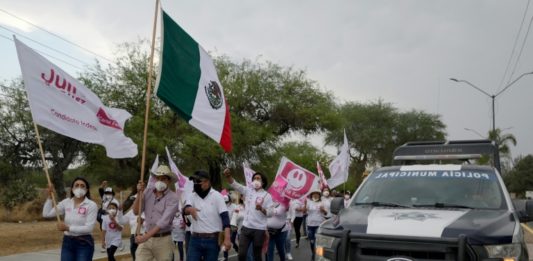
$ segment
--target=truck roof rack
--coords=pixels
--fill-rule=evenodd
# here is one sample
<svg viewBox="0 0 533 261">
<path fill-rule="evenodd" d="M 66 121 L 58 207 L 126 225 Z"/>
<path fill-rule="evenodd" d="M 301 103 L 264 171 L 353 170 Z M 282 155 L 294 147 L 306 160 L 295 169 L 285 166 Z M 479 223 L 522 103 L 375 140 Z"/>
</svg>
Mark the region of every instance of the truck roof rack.
<svg viewBox="0 0 533 261">
<path fill-rule="evenodd" d="M 494 167 L 500 172 L 500 167 L 499 152 L 497 147 L 493 141 L 489 140 L 455 140 L 453 141 L 422 141 L 408 142 L 396 148 L 393 154 L 393 160 L 402 162 L 413 161 L 436 160 L 460 160 L 467 161 L 471 159 L 478 159 L 482 157 L 482 155 L 490 155 L 493 157 Z"/>
</svg>

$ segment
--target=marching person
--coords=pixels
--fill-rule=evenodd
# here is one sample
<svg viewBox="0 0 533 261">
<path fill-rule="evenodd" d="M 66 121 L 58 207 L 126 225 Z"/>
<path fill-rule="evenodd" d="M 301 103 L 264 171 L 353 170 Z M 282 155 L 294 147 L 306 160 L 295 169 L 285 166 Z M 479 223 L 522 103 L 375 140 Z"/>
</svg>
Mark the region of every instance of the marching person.
<svg viewBox="0 0 533 261">
<path fill-rule="evenodd" d="M 275 202 L 267 219 L 267 227 L 269 235 L 269 240 L 267 256 L 268 261 L 274 261 L 274 247 L 276 247 L 278 253 L 281 261 L 285 261 L 286 256 L 285 253 L 285 242 L 287 235 L 288 227 L 286 226 L 287 218 L 287 208 L 282 204 Z"/>
<path fill-rule="evenodd" d="M 138 192 L 143 194 L 143 202 L 141 210 L 140 208 L 139 193 L 133 203 L 133 211 L 135 215 L 139 215 L 144 212 L 144 218 L 145 234 L 136 236 L 136 243 L 139 244 L 136 253 L 137 260 L 145 261 L 146 260 L 171 261 L 173 257 L 173 245 L 171 235 L 173 217 L 179 209 L 179 202 L 177 194 L 169 189 L 170 184 L 175 183 L 177 178 L 166 165 L 160 165 L 157 169 L 155 173 L 151 173 L 156 179 L 154 186 L 156 188 L 144 190 L 144 184 L 141 180 L 138 185 Z"/>
<path fill-rule="evenodd" d="M 238 252 L 238 247 L 237 247 L 235 242 L 237 234 L 236 223 L 233 226 L 231 223 L 235 214 L 235 212 L 239 212 L 238 205 L 234 203 L 233 202 L 233 194 L 236 194 L 231 192 L 223 196 L 224 200 L 227 207 L 230 221 L 230 240 L 235 251 Z M 226 249 L 223 254 L 224 256 L 224 260 L 227 261 L 228 259 L 230 249 Z"/>
<path fill-rule="evenodd" d="M 106 210 L 108 215 L 103 216 L 102 227 L 102 248 L 105 248 L 107 251 L 108 261 L 115 261 L 115 253 L 118 247 L 122 245 L 122 224 L 118 221 L 122 219 L 121 211 L 119 211 L 118 206 L 115 202 L 110 202 Z"/>
<path fill-rule="evenodd" d="M 303 221 L 304 211 L 304 203 L 298 199 L 292 199 L 290 202 L 290 206 L 294 211 L 292 222 L 293 226 L 293 229 L 295 233 L 295 237 L 296 241 L 295 248 L 298 248 L 301 236 L 301 229 Z M 304 226 L 304 230 L 306 229 Z"/>
<path fill-rule="evenodd" d="M 243 224 L 239 238 L 239 261 L 244 261 L 246 260 L 248 248 L 252 243 L 254 261 L 258 261 L 262 260 L 261 250 L 267 228 L 267 210 L 272 207 L 273 203 L 271 195 L 265 190 L 267 186 L 267 179 L 264 174 L 257 172 L 252 176 L 252 180 L 253 188 L 251 188 L 241 185 L 232 178 L 231 173 L 229 169 L 225 169 L 224 174 L 231 187 L 241 193 L 245 198 L 245 210 Z"/>
<path fill-rule="evenodd" d="M 351 191 L 347 190 L 344 195 L 344 207 L 347 208 L 348 208 L 350 201 L 350 192 Z"/>
<path fill-rule="evenodd" d="M 136 257 L 135 253 L 138 247 L 138 245 L 135 241 L 135 235 L 137 227 L 138 217 L 138 216 L 133 213 L 133 209 L 130 209 L 126 214 L 122 216 L 120 223 L 124 224 L 128 223 L 130 227 L 130 253 L 132 257 L 132 260 L 135 261 Z M 142 221 L 143 221 L 141 218 L 141 228 L 140 233 L 142 234 L 145 232 L 143 228 Z M 135 199 L 134 197 L 133 200 Z"/>
<path fill-rule="evenodd" d="M 64 221 L 57 224 L 57 229 L 64 232 L 64 234 L 61 251 L 61 261 L 69 261 L 73 260 L 82 261 L 88 261 L 92 260 L 94 251 L 94 240 L 91 234 L 95 225 L 98 208 L 96 203 L 90 199 L 89 183 L 84 178 L 76 177 L 71 185 L 70 198 L 65 199 L 57 204 L 57 210 L 60 215 L 64 215 Z M 51 196 L 53 192 L 53 188 L 49 185 L 48 192 L 49 196 L 45 202 L 42 215 L 47 218 L 56 216 L 56 210 L 52 205 Z"/>
<path fill-rule="evenodd" d="M 332 217 L 332 213 L 330 211 L 331 204 L 332 198 L 330 195 L 330 191 L 328 187 L 324 187 L 322 190 L 322 195 L 321 200 L 327 213 L 325 216 L 326 219 L 328 219 Z"/>
<path fill-rule="evenodd" d="M 321 202 L 321 192 L 318 190 L 313 190 L 310 194 L 310 200 L 308 199 L 304 207 L 304 211 L 308 214 L 307 217 L 307 233 L 309 241 L 311 247 L 312 255 L 311 259 L 314 260 L 315 258 L 315 235 L 318 228 L 321 223 L 325 220 L 325 216 L 328 212 L 325 210 L 323 202 Z"/>
<path fill-rule="evenodd" d="M 178 211 L 175 216 L 173 220 L 172 231 L 172 239 L 175 246 L 178 250 L 179 259 L 180 261 L 184 261 L 185 260 L 184 255 L 184 249 L 185 231 L 185 227 L 186 227 L 185 223 L 184 218 L 180 212 Z"/>
<path fill-rule="evenodd" d="M 220 251 L 220 247 L 218 243 L 220 231 L 224 232 L 223 250 L 231 248 L 230 235 L 230 221 L 228 211 L 222 195 L 211 187 L 210 176 L 207 172 L 200 170 L 194 173 L 190 178 L 194 183 L 194 191 L 185 202 L 184 214 L 192 216 L 190 241 L 188 245 L 187 258 L 188 261 L 214 261 L 218 260 L 218 255 Z"/>
<path fill-rule="evenodd" d="M 107 210 L 108 206 L 110 203 L 114 203 L 116 206 L 120 206 L 119 202 L 115 197 L 115 193 L 111 187 L 104 187 L 107 186 L 107 181 L 103 181 L 98 191 L 102 200 L 101 208 L 98 210 L 97 221 L 98 221 L 100 225 L 100 229 L 103 230 L 103 222 L 104 216 L 108 215 L 107 214 Z M 101 252 L 103 253 L 107 251 L 107 249 L 106 248 L 102 248 Z"/>
</svg>

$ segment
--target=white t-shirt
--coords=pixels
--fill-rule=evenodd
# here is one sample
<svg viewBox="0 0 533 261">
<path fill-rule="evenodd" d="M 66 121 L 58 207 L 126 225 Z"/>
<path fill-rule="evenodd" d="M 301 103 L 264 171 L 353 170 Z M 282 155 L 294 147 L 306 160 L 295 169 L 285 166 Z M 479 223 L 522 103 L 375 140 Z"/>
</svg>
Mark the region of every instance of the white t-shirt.
<svg viewBox="0 0 533 261">
<path fill-rule="evenodd" d="M 299 211 L 295 209 L 299 208 L 303 208 L 304 204 L 297 199 L 292 199 L 290 202 L 290 209 L 291 207 L 294 211 L 293 219 L 295 217 L 303 217 L 304 214 L 303 211 Z"/>
<path fill-rule="evenodd" d="M 189 205 L 197 209 L 198 213 L 197 220 L 191 217 L 191 232 L 202 233 L 211 233 L 218 232 L 222 231 L 222 222 L 220 214 L 228 211 L 222 195 L 217 191 L 211 188 L 207 196 L 203 199 L 195 193 L 192 193 L 189 198 L 185 202 L 185 206 Z"/>
<path fill-rule="evenodd" d="M 230 186 L 245 196 L 245 213 L 243 222 L 243 226 L 253 229 L 262 230 L 267 230 L 267 216 L 260 211 L 256 209 L 256 202 L 262 200 L 262 208 L 267 210 L 273 205 L 273 201 L 271 195 L 266 191 L 264 189 L 256 190 L 252 188 L 246 187 L 240 184 L 234 180 L 234 181 Z"/>
<path fill-rule="evenodd" d="M 281 204 L 275 202 L 273 207 L 272 207 L 268 210 L 267 227 L 269 228 L 278 229 L 282 227 L 286 224 L 287 216 L 287 211 L 286 207 Z"/>
<path fill-rule="evenodd" d="M 324 203 L 321 201 L 315 202 L 311 200 L 307 199 L 307 214 L 308 212 L 307 219 L 307 226 L 313 226 L 311 227 L 319 226 L 325 219 L 323 212 L 320 209 L 321 206 L 324 206 Z"/>
<path fill-rule="evenodd" d="M 328 213 L 324 216 L 327 218 L 330 218 L 332 216 L 332 212 L 331 214 L 330 209 L 331 205 L 332 197 L 324 197 L 324 195 L 321 199 L 321 200 L 324 204 L 324 207 L 327 212 Z"/>
<path fill-rule="evenodd" d="M 185 239 L 185 226 L 186 226 L 183 218 L 181 214 L 177 213 L 173 220 L 172 229 L 172 233 L 171 231 L 172 236 L 172 240 L 178 242 L 183 242 Z"/>
<path fill-rule="evenodd" d="M 64 215 L 64 223 L 69 226 L 70 230 L 64 232 L 65 235 L 72 236 L 91 235 L 96 221 L 98 208 L 95 202 L 87 198 L 76 208 L 75 207 L 74 199 L 66 198 L 57 204 L 57 208 L 60 215 Z M 44 205 L 42 216 L 48 218 L 55 217 L 56 212 L 51 199 L 47 199 Z"/>
<path fill-rule="evenodd" d="M 106 215 L 102 217 L 102 231 L 106 231 L 105 238 L 106 248 L 111 248 L 109 247 L 114 246 L 118 247 L 120 246 L 122 242 L 121 235 L 121 231 L 122 227 L 118 222 L 119 219 L 117 217 L 117 222 L 113 223 L 110 218 L 109 215 Z"/>
<path fill-rule="evenodd" d="M 133 236 L 136 232 L 137 226 L 137 218 L 138 216 L 133 213 L 133 209 L 131 209 L 120 219 L 120 223 L 123 224 L 129 224 L 130 228 L 130 232 Z M 141 233 L 142 235 L 145 231 L 144 230 L 144 226 L 141 226 L 140 234 Z"/>
</svg>

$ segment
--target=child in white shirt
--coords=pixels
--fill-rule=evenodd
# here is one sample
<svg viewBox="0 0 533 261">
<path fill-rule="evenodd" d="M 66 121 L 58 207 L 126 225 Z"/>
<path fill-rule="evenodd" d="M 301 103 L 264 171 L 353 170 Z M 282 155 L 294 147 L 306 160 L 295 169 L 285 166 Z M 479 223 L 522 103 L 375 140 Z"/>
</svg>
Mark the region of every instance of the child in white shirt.
<svg viewBox="0 0 533 261">
<path fill-rule="evenodd" d="M 102 247 L 106 248 L 107 252 L 108 260 L 115 261 L 114 255 L 117 249 L 122 243 L 122 226 L 119 222 L 121 213 L 118 209 L 118 205 L 114 202 L 110 202 L 106 210 L 107 210 L 108 215 L 102 216 Z"/>
</svg>

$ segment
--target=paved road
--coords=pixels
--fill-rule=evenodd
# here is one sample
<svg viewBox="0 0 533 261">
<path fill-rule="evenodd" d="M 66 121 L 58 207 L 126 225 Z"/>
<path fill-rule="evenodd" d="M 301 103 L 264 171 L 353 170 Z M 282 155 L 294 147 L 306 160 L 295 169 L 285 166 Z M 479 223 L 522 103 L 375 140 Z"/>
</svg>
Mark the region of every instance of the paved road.
<svg viewBox="0 0 533 261">
<path fill-rule="evenodd" d="M 18 261 L 22 260 L 29 261 L 55 261 L 59 260 L 60 249 L 55 250 L 50 250 L 30 253 L 26 253 L 14 255 L 6 256 L 0 256 L 0 261 Z M 292 244 L 293 248 L 292 249 L 293 261 L 304 261 L 310 260 L 311 254 L 310 247 L 306 239 L 302 238 L 300 244 L 300 248 L 294 248 L 294 238 Z M 125 250 L 121 252 L 117 252 L 117 255 L 129 254 L 129 239 L 123 240 L 125 246 Z M 100 253 L 99 249 L 95 252 L 94 259 L 99 259 L 106 258 L 106 253 Z M 236 261 L 237 257 L 236 253 L 231 249 L 229 261 Z M 533 244 L 528 244 L 528 248 L 530 255 L 530 260 L 533 260 Z M 275 255 L 275 260 L 279 260 L 279 256 Z M 221 254 L 219 261 L 222 257 Z"/>
</svg>

